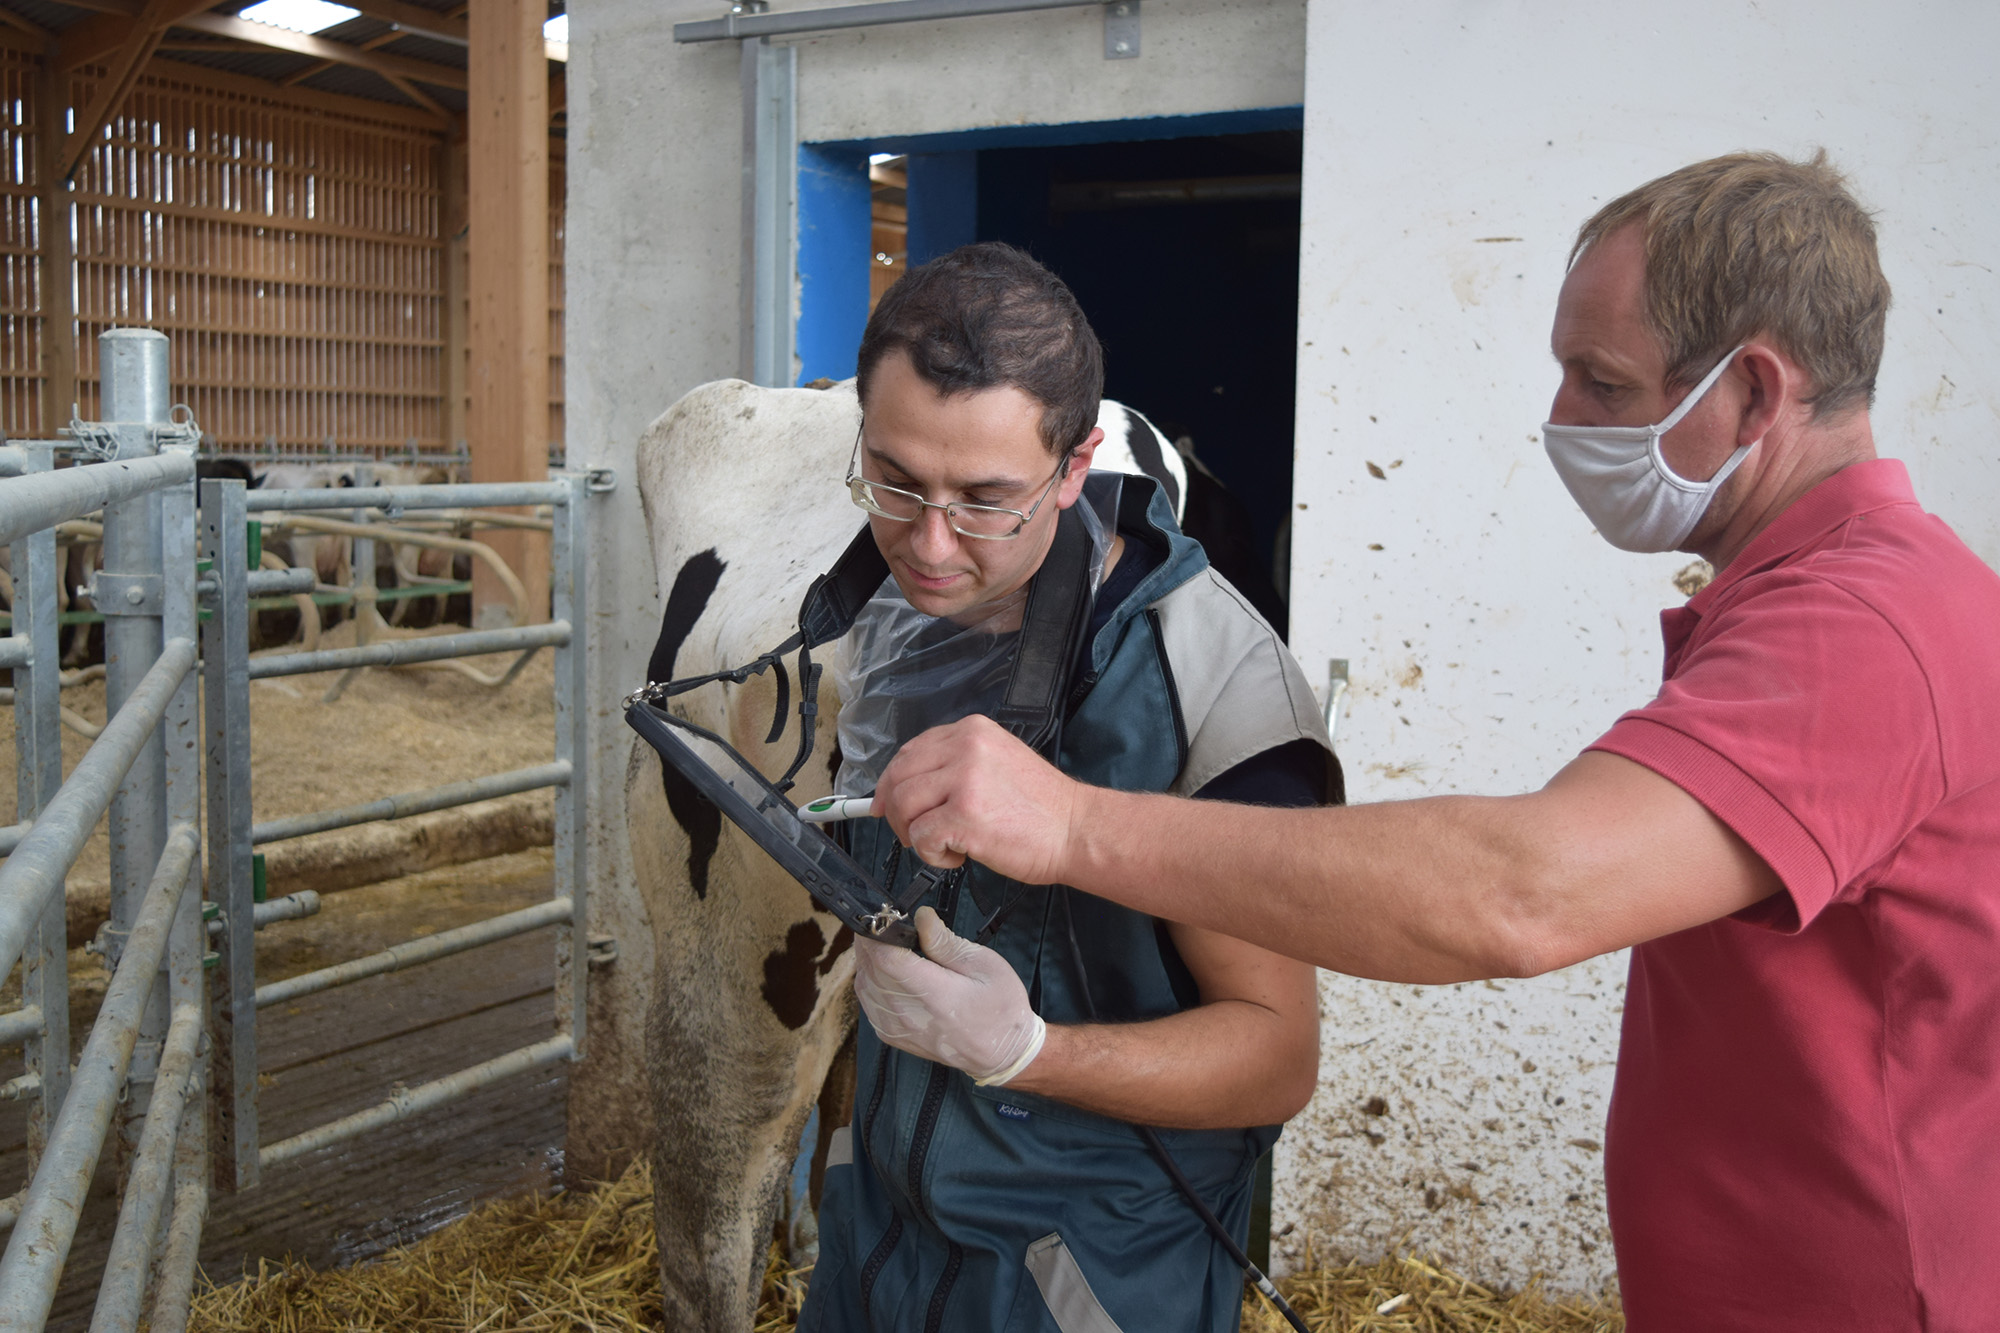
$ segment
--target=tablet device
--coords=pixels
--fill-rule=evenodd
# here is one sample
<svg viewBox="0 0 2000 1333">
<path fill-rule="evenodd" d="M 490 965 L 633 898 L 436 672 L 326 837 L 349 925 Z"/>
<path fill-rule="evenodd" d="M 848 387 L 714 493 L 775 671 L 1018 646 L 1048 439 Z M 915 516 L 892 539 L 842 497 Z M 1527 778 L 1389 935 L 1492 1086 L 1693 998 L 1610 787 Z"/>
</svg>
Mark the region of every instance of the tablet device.
<svg viewBox="0 0 2000 1333">
<path fill-rule="evenodd" d="M 703 729 L 668 714 L 645 700 L 634 700 L 625 712 L 628 723 L 680 774 L 767 853 L 821 905 L 861 937 L 914 949 L 917 936 L 905 913 L 872 877 L 818 826 L 804 822 L 790 800 L 730 746 Z M 910 885 L 907 900 L 914 903 L 945 873 L 924 866 Z"/>
</svg>

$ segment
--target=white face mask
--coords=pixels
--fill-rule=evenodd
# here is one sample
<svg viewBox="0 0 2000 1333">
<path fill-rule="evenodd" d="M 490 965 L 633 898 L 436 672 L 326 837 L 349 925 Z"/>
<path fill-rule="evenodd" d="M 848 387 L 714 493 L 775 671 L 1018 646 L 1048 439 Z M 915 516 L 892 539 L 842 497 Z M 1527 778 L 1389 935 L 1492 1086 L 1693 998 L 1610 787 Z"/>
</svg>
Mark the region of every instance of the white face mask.
<svg viewBox="0 0 2000 1333">
<path fill-rule="evenodd" d="M 1760 441 L 1738 448 L 1709 481 L 1692 481 L 1680 477 L 1668 465 L 1660 452 L 1660 437 L 1679 424 L 1730 366 L 1741 346 L 1722 359 L 1662 422 L 1652 426 L 1624 427 L 1544 424 L 1544 447 L 1567 489 L 1603 537 L 1618 549 L 1635 552 L 1662 552 L 1676 549 L 1690 536 L 1718 490 Z"/>
</svg>

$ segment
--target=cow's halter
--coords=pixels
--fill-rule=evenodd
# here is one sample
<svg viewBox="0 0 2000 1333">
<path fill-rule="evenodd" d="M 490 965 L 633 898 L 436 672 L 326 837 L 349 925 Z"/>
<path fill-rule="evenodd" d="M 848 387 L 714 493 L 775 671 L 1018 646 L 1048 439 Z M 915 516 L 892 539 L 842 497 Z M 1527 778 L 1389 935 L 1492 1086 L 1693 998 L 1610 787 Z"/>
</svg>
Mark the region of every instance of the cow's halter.
<svg viewBox="0 0 2000 1333">
<path fill-rule="evenodd" d="M 947 873 L 924 865 L 899 895 L 881 885 L 818 827 L 803 823 L 786 795 L 814 748 L 821 665 L 813 662 L 810 650 L 844 636 L 890 572 L 868 528 L 864 527 L 829 571 L 815 579 L 801 604 L 797 630 L 781 644 L 740 667 L 648 685 L 624 698 L 625 719 L 678 771 L 852 930 L 886 942 L 912 946 L 916 936 L 906 920 L 923 896 L 945 879 Z M 1061 512 L 1052 544 L 1029 587 L 1018 644 L 1001 702 L 991 715 L 995 721 L 1052 762 L 1059 748 L 1070 681 L 1081 659 L 1093 601 L 1092 542 L 1076 506 Z M 771 782 L 723 737 L 669 710 L 666 700 L 722 681 L 737 685 L 772 670 L 778 693 L 766 745 L 781 740 L 791 711 L 791 679 L 783 659 L 797 650 L 799 748 L 782 776 Z M 685 732 L 724 752 L 734 767 L 727 777 L 674 732 Z M 1022 891 L 1018 888 L 987 919 L 976 938 L 989 939 Z"/>
</svg>

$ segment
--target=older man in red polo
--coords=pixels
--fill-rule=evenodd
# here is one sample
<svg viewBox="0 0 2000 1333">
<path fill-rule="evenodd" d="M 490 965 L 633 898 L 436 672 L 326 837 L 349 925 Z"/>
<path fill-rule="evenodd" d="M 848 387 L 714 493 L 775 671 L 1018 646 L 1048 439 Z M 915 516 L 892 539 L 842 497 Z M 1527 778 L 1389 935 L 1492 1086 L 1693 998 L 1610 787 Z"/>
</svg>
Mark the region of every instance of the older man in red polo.
<svg viewBox="0 0 2000 1333">
<path fill-rule="evenodd" d="M 877 793 L 898 834 L 934 865 L 970 856 L 1022 880 L 1060 883 L 1356 975 L 1418 983 L 1533 975 L 1628 945 L 1634 949 L 1605 1161 L 1622 1288 L 1633 1333 L 2000 1328 L 2000 674 L 2000 580 L 1915 499 L 1903 464 L 1876 456 L 1869 415 L 1889 299 L 1870 219 L 1828 164 L 1745 153 L 1685 167 L 1610 204 L 1582 228 L 1552 333 L 1562 378 L 1544 438 L 1553 464 L 1598 530 L 1619 548 L 1699 552 L 1719 572 L 1688 604 L 1665 612 L 1665 683 L 1653 702 L 1626 715 L 1538 792 L 1503 798 L 1440 798 L 1305 812 L 1214 806 L 1074 784 L 978 717 L 924 735 L 905 748 Z M 958 974 L 926 963 L 940 1025 L 975 1021 L 1026 996 L 966 993 Z"/>
</svg>

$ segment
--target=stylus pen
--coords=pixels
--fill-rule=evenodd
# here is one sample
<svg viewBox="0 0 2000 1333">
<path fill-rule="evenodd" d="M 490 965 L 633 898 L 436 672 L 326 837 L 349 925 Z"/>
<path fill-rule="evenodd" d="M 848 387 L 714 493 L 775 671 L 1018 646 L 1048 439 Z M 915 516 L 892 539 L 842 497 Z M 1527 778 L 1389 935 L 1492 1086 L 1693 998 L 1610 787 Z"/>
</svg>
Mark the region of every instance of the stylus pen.
<svg viewBox="0 0 2000 1333">
<path fill-rule="evenodd" d="M 804 822 L 818 824 L 829 823 L 868 816 L 874 800 L 873 796 L 844 797 L 835 795 L 808 802 L 800 811 L 800 817 Z"/>
</svg>

